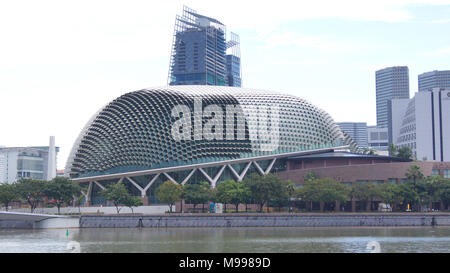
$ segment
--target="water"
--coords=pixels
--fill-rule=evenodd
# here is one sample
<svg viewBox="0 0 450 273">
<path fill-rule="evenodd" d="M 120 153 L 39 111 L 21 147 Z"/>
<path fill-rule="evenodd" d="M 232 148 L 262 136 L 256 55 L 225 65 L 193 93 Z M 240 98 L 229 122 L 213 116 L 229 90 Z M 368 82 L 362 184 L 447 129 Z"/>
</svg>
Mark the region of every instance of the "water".
<svg viewBox="0 0 450 273">
<path fill-rule="evenodd" d="M 177 252 L 188 253 L 195 252 L 220 253 L 241 252 L 246 253 L 261 252 L 265 253 L 296 252 L 330 252 L 334 253 L 347 252 L 355 252 L 359 253 L 370 252 L 366 248 L 368 242 L 375 241 L 379 243 L 382 252 L 441 252 L 450 253 L 450 227 L 428 227 L 388 228 L 384 227 L 374 228 L 334 228 L 191 228 L 139 229 L 135 228 L 115 229 L 72 229 L 67 231 L 63 229 L 31 230 L 10 230 L 0 229 L 0 252 L 22 252 L 29 253 L 40 252 L 49 253 L 72 252 L 66 247 L 70 241 L 79 242 L 81 252 L 125 252 L 168 253 Z"/>
</svg>

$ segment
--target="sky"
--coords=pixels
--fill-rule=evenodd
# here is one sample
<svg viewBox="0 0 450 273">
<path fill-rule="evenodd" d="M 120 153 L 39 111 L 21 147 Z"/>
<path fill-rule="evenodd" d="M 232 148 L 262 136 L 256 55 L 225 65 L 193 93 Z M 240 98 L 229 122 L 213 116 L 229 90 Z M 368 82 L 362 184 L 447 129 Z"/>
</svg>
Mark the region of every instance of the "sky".
<svg viewBox="0 0 450 273">
<path fill-rule="evenodd" d="M 177 0 L 165 1 L 133 0 L 123 1 L 107 0 L 83 1 L 18 0 L 0 2 L 0 146 L 48 146 L 50 135 L 56 136 L 56 145 L 60 147 L 58 158 L 58 169 L 63 169 L 74 141 L 88 120 L 103 106 L 125 93 L 166 84 L 176 14 L 181 14 L 184 5 L 200 13 L 217 19 L 226 25 L 228 34 L 232 31 L 240 35 L 241 47 L 243 87 L 262 89 L 291 94 L 305 99 L 329 113 L 336 122 L 366 122 L 370 125 L 376 125 L 375 90 L 375 70 L 391 66 L 409 66 L 410 96 L 417 92 L 417 76 L 423 72 L 450 69 L 450 0 L 372 1 L 351 0 L 309 1 L 253 1 Z"/>
</svg>

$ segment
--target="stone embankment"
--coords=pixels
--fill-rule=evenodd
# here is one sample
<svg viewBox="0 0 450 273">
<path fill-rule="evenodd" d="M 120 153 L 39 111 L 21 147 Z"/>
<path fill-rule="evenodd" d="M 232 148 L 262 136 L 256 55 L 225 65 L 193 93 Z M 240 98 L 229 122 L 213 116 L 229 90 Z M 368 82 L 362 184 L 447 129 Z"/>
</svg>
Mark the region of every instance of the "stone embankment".
<svg viewBox="0 0 450 273">
<path fill-rule="evenodd" d="M 450 213 L 332 213 L 328 214 L 324 213 L 307 213 L 289 214 L 275 213 L 271 214 L 263 213 L 254 213 L 250 214 L 189 214 L 129 215 L 90 215 L 80 216 L 80 228 L 132 228 L 136 227 L 151 228 L 194 227 L 334 227 L 367 227 L 384 226 L 388 227 L 403 226 L 450 226 Z"/>
</svg>

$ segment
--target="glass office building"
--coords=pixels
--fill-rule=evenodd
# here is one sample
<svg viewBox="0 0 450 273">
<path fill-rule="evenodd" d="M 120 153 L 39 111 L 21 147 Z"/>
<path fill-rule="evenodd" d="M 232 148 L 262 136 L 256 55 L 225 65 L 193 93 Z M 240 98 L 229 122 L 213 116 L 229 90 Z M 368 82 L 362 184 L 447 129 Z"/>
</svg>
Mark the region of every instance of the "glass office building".
<svg viewBox="0 0 450 273">
<path fill-rule="evenodd" d="M 367 123 L 363 122 L 339 122 L 337 124 L 343 132 L 347 133 L 356 143 L 358 146 L 364 148 L 364 147 L 368 147 L 368 138 L 367 127 Z"/>
<path fill-rule="evenodd" d="M 377 127 L 384 128 L 388 127 L 389 120 L 388 101 L 392 99 L 409 99 L 409 71 L 407 66 L 396 66 L 386 68 L 376 71 L 376 107 L 377 123 Z"/>
<path fill-rule="evenodd" d="M 44 146 L 42 147 L 6 147 L 0 148 L 0 183 L 12 183 L 22 178 L 30 178 L 48 180 L 49 156 L 49 146 Z M 59 147 L 55 147 L 56 153 L 59 151 Z"/>
<path fill-rule="evenodd" d="M 418 76 L 418 83 L 419 91 L 429 91 L 433 89 L 434 88 L 438 88 L 443 89 L 450 88 L 450 70 L 441 71 L 435 70 L 434 71 L 428 72 L 423 73 Z"/>
</svg>

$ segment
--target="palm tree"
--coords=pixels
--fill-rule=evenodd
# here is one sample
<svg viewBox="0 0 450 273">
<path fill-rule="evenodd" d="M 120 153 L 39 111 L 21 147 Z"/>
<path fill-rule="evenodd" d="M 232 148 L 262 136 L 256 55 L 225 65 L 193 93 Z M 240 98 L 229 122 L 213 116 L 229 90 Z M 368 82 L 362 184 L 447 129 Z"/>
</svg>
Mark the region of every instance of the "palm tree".
<svg viewBox="0 0 450 273">
<path fill-rule="evenodd" d="M 416 189 L 417 181 L 417 180 L 424 179 L 425 176 L 424 175 L 419 166 L 415 165 L 411 165 L 405 174 L 406 178 L 411 181 L 412 181 L 413 191 L 417 192 L 417 187 Z M 420 208 L 419 209 L 420 211 Z"/>
<path fill-rule="evenodd" d="M 413 181 L 415 187 L 417 179 L 423 179 L 424 177 L 424 175 L 419 166 L 415 165 L 411 165 L 405 174 L 406 178 Z"/>
</svg>

